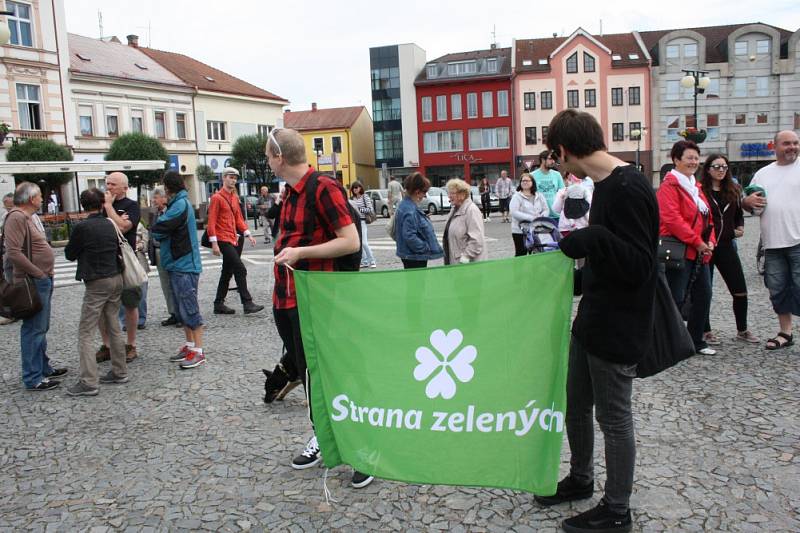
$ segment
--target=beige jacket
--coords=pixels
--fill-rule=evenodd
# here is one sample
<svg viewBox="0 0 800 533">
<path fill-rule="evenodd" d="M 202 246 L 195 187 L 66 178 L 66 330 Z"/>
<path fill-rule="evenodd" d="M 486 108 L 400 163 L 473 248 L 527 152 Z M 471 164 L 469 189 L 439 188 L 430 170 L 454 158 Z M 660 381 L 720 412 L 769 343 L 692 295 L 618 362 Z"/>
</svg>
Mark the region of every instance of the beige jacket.
<svg viewBox="0 0 800 533">
<path fill-rule="evenodd" d="M 463 257 L 470 262 L 488 259 L 488 251 L 485 241 L 483 217 L 480 210 L 468 197 L 460 207 L 452 212 L 448 221 L 447 236 L 447 245 L 446 249 L 449 253 L 449 264 L 458 264 Z"/>
</svg>

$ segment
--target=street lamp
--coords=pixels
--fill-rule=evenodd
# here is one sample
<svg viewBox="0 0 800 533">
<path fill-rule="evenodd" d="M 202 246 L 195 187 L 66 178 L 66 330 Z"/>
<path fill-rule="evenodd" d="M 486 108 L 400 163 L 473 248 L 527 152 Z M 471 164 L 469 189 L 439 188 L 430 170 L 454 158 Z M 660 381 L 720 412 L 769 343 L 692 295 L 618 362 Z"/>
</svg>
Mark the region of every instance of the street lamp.
<svg viewBox="0 0 800 533">
<path fill-rule="evenodd" d="M 698 94 L 703 94 L 710 84 L 711 82 L 710 78 L 705 75 L 709 73 L 707 71 L 691 70 L 681 69 L 686 74 L 680 81 L 680 85 L 687 89 L 693 89 L 694 114 L 693 114 L 695 127 L 699 132 L 697 117 L 697 98 Z M 704 140 L 704 135 L 702 140 Z"/>
<path fill-rule="evenodd" d="M 636 157 L 635 161 L 636 169 L 640 171 L 640 144 L 642 136 L 646 130 L 646 127 L 641 129 L 635 129 L 630 131 L 630 137 L 636 139 L 637 143 Z"/>
</svg>

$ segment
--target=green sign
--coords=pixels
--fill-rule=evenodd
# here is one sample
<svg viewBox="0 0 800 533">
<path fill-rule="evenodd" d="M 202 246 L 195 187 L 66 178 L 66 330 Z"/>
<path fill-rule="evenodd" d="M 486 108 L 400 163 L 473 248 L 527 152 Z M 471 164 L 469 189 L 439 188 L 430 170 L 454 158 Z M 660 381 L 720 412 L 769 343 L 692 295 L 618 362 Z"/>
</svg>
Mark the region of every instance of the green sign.
<svg viewBox="0 0 800 533">
<path fill-rule="evenodd" d="M 513 488 L 541 494 L 553 494 L 556 488 L 565 423 L 566 397 L 565 389 L 572 299 L 573 261 L 556 252 L 509 259 L 426 269 L 360 273 L 294 272 L 302 334 L 312 384 L 311 389 L 315 429 L 326 467 L 344 463 L 377 477 L 419 483 Z"/>
</svg>

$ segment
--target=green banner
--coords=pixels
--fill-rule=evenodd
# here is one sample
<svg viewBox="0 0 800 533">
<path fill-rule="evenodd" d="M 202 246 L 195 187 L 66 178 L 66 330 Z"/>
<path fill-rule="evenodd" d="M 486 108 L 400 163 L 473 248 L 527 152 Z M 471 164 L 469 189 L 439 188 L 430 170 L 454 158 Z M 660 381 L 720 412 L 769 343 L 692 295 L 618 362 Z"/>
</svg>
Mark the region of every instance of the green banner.
<svg viewBox="0 0 800 533">
<path fill-rule="evenodd" d="M 572 299 L 573 262 L 558 251 L 510 259 L 424 269 L 358 273 L 294 272 L 303 340 L 310 376 L 315 429 L 325 465 L 331 467 L 344 463 L 376 477 L 418 483 L 514 488 L 544 495 L 555 493 L 565 424 L 567 363 Z"/>
</svg>

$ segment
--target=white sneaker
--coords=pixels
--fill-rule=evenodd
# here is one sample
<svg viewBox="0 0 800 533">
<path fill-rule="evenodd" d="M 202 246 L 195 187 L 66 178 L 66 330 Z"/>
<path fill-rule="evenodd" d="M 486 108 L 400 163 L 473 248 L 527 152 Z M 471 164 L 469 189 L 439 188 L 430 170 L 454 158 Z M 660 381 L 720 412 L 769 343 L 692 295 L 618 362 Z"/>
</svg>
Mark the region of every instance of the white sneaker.
<svg viewBox="0 0 800 533">
<path fill-rule="evenodd" d="M 697 350 L 697 354 L 702 355 L 707 355 L 709 356 L 716 355 L 717 351 L 709 347 L 706 347 L 699 350 Z"/>
</svg>

